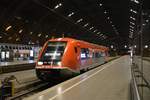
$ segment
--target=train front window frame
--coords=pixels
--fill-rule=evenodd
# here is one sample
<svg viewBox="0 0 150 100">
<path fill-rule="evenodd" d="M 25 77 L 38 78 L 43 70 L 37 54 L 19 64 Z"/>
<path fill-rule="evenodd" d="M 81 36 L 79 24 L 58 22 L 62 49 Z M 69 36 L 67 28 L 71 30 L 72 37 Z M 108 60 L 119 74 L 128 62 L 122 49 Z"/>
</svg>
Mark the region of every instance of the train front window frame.
<svg viewBox="0 0 150 100">
<path fill-rule="evenodd" d="M 55 42 L 51 41 L 49 42 L 48 42 L 42 53 L 40 58 L 39 61 L 48 62 L 45 64 L 49 64 L 51 61 L 56 62 L 62 61 L 61 60 L 62 57 L 67 44 L 67 42 L 65 42 L 59 41 L 61 42 L 57 41 L 53 41 Z"/>
</svg>

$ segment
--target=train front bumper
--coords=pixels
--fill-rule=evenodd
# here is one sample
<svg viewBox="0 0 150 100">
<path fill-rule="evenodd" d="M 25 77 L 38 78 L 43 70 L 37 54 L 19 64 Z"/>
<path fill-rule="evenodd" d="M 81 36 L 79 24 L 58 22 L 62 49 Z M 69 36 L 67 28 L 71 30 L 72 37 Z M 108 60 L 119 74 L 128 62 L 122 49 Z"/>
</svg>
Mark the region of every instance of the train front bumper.
<svg viewBox="0 0 150 100">
<path fill-rule="evenodd" d="M 57 79 L 70 77 L 76 73 L 78 73 L 66 67 L 62 67 L 58 68 L 59 67 L 51 68 L 37 68 L 36 66 L 36 74 L 38 78 L 42 80 Z"/>
</svg>

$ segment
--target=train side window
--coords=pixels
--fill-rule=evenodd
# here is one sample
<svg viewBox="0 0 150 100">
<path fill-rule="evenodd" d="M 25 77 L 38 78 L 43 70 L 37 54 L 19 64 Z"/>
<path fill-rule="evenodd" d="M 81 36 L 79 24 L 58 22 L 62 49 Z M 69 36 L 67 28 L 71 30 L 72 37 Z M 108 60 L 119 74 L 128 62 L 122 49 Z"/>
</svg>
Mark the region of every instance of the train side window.
<svg viewBox="0 0 150 100">
<path fill-rule="evenodd" d="M 77 47 L 74 47 L 75 53 L 79 52 L 77 51 Z"/>
<path fill-rule="evenodd" d="M 81 48 L 81 56 L 80 54 L 81 58 L 81 59 L 85 59 L 89 58 L 90 54 L 89 56 L 89 50 L 86 48 Z"/>
<path fill-rule="evenodd" d="M 80 54 L 81 59 L 86 59 L 86 53 L 84 48 L 81 48 L 81 56 Z"/>
<path fill-rule="evenodd" d="M 89 58 L 90 58 L 90 53 L 89 49 L 86 49 L 86 57 Z"/>
</svg>

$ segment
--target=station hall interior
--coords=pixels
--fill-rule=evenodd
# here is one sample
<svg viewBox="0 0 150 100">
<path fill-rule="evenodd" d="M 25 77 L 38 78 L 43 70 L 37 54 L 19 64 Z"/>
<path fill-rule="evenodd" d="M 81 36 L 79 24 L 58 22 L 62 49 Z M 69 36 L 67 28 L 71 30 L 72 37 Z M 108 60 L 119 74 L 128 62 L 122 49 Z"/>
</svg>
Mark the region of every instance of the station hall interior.
<svg viewBox="0 0 150 100">
<path fill-rule="evenodd" d="M 10 0 L 0 0 L 0 100 L 52 100 L 128 100 L 150 100 L 150 0 Z"/>
</svg>

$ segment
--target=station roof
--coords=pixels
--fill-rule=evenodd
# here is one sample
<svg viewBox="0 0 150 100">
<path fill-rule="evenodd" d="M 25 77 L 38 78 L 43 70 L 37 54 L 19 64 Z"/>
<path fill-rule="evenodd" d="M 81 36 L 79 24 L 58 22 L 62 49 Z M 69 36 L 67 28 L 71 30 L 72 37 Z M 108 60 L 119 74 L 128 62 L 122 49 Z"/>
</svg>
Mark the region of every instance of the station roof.
<svg viewBox="0 0 150 100">
<path fill-rule="evenodd" d="M 90 42 L 98 44 L 102 44 L 107 46 L 112 45 L 119 45 L 117 46 L 125 45 L 129 43 L 130 36 L 132 32 L 130 31 L 133 26 L 130 27 L 130 23 L 138 27 L 139 22 L 140 4 L 144 10 L 150 9 L 149 5 L 150 1 L 148 0 L 144 0 L 143 5 L 141 0 L 10 0 L 0 0 L 0 43 L 8 43 L 31 44 L 35 44 L 42 45 L 47 40 L 53 37 L 57 38 L 62 36 L 74 38 Z M 137 33 L 135 28 L 134 33 Z M 146 16 L 149 16 L 150 12 L 149 14 Z"/>
</svg>

